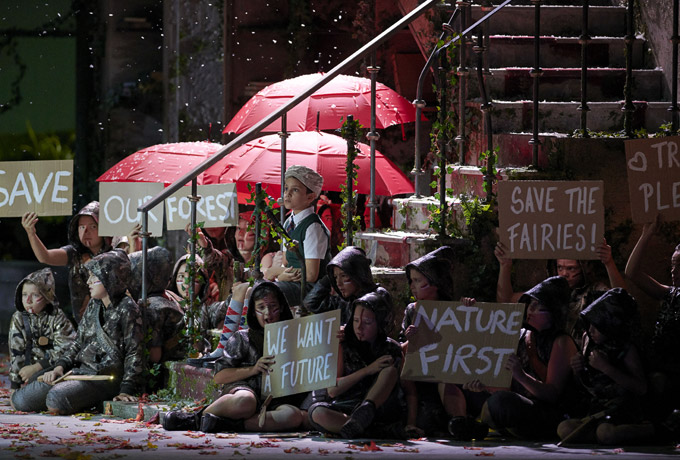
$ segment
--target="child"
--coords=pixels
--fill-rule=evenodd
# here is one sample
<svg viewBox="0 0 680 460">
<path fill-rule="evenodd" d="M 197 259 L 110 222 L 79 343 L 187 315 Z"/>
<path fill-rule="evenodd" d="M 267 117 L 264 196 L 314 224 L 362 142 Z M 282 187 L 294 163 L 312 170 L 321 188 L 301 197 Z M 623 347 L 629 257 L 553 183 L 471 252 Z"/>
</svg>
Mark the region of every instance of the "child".
<svg viewBox="0 0 680 460">
<path fill-rule="evenodd" d="M 305 166 L 293 165 L 286 170 L 285 177 L 285 190 L 283 198 L 284 206 L 292 212 L 284 223 L 284 227 L 290 237 L 300 243 L 300 250 L 305 257 L 306 283 L 315 283 L 321 274 L 326 273 L 326 264 L 331 259 L 329 245 L 330 233 L 319 217 L 314 211 L 314 205 L 320 194 L 323 183 L 323 177 L 315 171 Z M 278 275 L 277 280 L 291 305 L 301 305 L 300 298 L 301 263 L 294 251 L 286 250 L 284 264 L 286 268 Z"/>
<path fill-rule="evenodd" d="M 352 301 L 363 295 L 373 291 L 378 287 L 373 280 L 371 269 L 371 261 L 366 255 L 363 249 L 353 246 L 349 246 L 340 251 L 328 264 L 326 268 L 327 275 L 321 279 L 307 295 L 304 302 L 305 309 L 312 313 L 321 313 L 338 309 L 341 310 L 341 324 L 346 325 L 351 315 L 351 305 Z"/>
<path fill-rule="evenodd" d="M 555 276 L 546 279 L 526 292 L 519 300 L 526 303 L 525 325 L 521 332 L 517 353 L 508 357 L 505 368 L 512 372 L 511 392 L 504 390 L 495 392 L 488 398 L 482 409 L 482 421 L 499 432 L 522 438 L 534 438 L 553 437 L 568 408 L 579 407 L 571 399 L 574 387 L 570 360 L 578 352 L 575 343 L 565 330 L 565 325 L 570 295 L 569 285 L 565 277 Z M 475 391 L 488 391 L 478 380 L 464 384 L 463 388 Z"/>
<path fill-rule="evenodd" d="M 262 428 L 258 423 L 258 416 L 263 402 L 261 398 L 262 379 L 269 371 L 276 357 L 263 355 L 265 324 L 292 319 L 292 315 L 284 296 L 280 289 L 273 283 L 265 281 L 260 283 L 253 288 L 250 297 L 251 308 L 247 311 L 249 328 L 237 332 L 231 336 L 226 346 L 224 356 L 216 362 L 215 383 L 225 385 L 222 396 L 202 411 L 195 414 L 172 410 L 161 417 L 161 423 L 166 430 L 200 430 L 205 432 L 232 431 L 279 431 L 295 429 L 303 422 L 302 412 L 292 403 L 300 399 L 300 395 L 274 399 L 270 404 Z M 239 302 L 244 300 L 248 283 L 243 283 L 235 287 L 233 295 Z"/>
<path fill-rule="evenodd" d="M 418 382 L 403 380 L 402 385 L 406 394 L 408 418 L 406 428 L 407 433 L 421 437 L 427 432 L 435 432 L 442 423 L 442 409 L 446 412 L 450 434 L 457 440 L 483 439 L 488 432 L 487 428 L 481 425 L 472 418 L 467 416 L 466 396 L 457 385 L 440 383 Z M 451 262 L 454 257 L 453 249 L 444 246 L 425 255 L 406 265 L 405 270 L 411 291 L 416 301 L 430 300 L 453 301 L 453 280 L 451 274 Z M 416 303 L 411 303 L 406 308 L 399 338 L 405 353 L 408 349 L 408 341 L 417 331 L 417 327 L 413 325 L 417 312 Z"/>
<path fill-rule="evenodd" d="M 37 235 L 36 228 L 38 218 L 35 213 L 29 212 L 23 215 L 22 224 L 28 236 L 31 247 L 38 261 L 42 263 L 54 266 L 68 266 L 69 271 L 68 282 L 71 299 L 71 307 L 74 318 L 79 322 L 89 301 L 89 290 L 87 284 L 88 272 L 82 265 L 95 256 L 111 249 L 111 238 L 99 237 L 98 228 L 99 202 L 92 201 L 78 212 L 70 221 L 68 231 L 68 245 L 57 249 L 47 249 Z"/>
<path fill-rule="evenodd" d="M 17 311 L 12 315 L 9 332 L 11 397 L 12 406 L 17 410 L 25 411 L 27 408 L 24 403 L 22 384 L 35 381 L 38 376 L 50 370 L 61 354 L 71 346 L 76 337 L 76 333 L 71 323 L 60 308 L 56 296 L 54 275 L 48 267 L 27 275 L 17 286 L 15 297 L 15 307 Z"/>
<path fill-rule="evenodd" d="M 338 374 L 337 385 L 326 390 L 332 402 L 317 402 L 309 408 L 309 420 L 311 425 L 320 431 L 338 434 L 344 438 L 356 438 L 369 433 L 374 436 L 385 437 L 404 437 L 402 417 L 404 407 L 399 384 L 399 370 L 403 357 L 401 348 L 397 342 L 386 336 L 392 324 L 392 304 L 390 295 L 384 288 L 380 287 L 375 291 L 364 295 L 353 302 L 350 327 L 345 329 L 345 337 L 341 344 L 341 353 L 338 360 Z"/>
<path fill-rule="evenodd" d="M 590 441 L 595 440 L 602 444 L 614 444 L 639 441 L 651 436 L 654 430 L 652 424 L 642 424 L 642 398 L 647 388 L 646 379 L 638 350 L 631 340 L 633 328 L 637 322 L 637 306 L 635 300 L 624 290 L 616 288 L 607 292 L 586 308 L 580 315 L 587 330 L 584 334 L 582 354 L 575 354 L 571 361 L 572 368 L 578 380 L 590 395 L 588 414 L 592 415 L 603 411 L 602 417 L 587 426 L 587 430 L 580 435 L 579 439 Z M 582 424 L 581 419 L 568 419 L 558 425 L 558 435 L 563 439 L 570 434 Z"/>
<path fill-rule="evenodd" d="M 43 380 L 30 383 L 26 388 L 26 399 L 31 401 L 30 411 L 47 411 L 55 415 L 66 415 L 84 411 L 109 399 L 124 401 L 137 401 L 135 395 L 142 386 L 143 359 L 142 350 L 143 335 L 141 314 L 137 305 L 126 293 L 130 277 L 130 262 L 124 250 L 116 249 L 97 256 L 84 265 L 90 273 L 88 283 L 91 299 L 79 326 L 76 340 L 57 361 L 53 370 L 42 375 Z M 77 375 L 108 375 L 111 379 L 102 381 L 68 380 L 52 385 L 54 381 L 63 376 L 68 370 Z"/>
</svg>

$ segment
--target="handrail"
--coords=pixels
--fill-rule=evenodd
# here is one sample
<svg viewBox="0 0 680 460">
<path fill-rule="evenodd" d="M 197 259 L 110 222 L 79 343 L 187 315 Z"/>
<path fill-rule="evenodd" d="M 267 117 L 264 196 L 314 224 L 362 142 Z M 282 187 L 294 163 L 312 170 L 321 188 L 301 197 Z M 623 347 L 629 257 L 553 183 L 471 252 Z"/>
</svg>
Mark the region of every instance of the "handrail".
<svg viewBox="0 0 680 460">
<path fill-rule="evenodd" d="M 332 69 L 304 91 L 247 130 L 179 179 L 171 184 L 154 197 L 145 202 L 136 209 L 140 212 L 148 212 L 193 179 L 216 163 L 233 150 L 239 146 L 258 137 L 261 131 L 277 119 L 300 103 L 342 72 L 357 62 L 366 55 L 378 47 L 430 8 L 441 0 L 426 0 L 416 8 Z"/>
</svg>

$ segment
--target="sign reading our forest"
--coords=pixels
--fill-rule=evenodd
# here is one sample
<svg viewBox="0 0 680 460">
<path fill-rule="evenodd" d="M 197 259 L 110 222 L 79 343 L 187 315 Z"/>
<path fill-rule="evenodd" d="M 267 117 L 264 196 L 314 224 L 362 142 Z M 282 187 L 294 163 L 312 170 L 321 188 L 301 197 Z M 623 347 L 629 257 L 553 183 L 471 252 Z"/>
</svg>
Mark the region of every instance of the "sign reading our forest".
<svg viewBox="0 0 680 460">
<path fill-rule="evenodd" d="M 73 186 L 73 160 L 47 160 L 43 161 L 22 161 L 0 162 L 0 217 L 19 217 L 28 212 L 34 212 L 40 216 L 53 216 L 70 215 L 74 212 L 72 208 Z"/>
<path fill-rule="evenodd" d="M 197 187 L 197 193 L 201 198 L 196 205 L 198 222 L 204 222 L 204 227 L 238 226 L 238 203 L 235 183 L 222 184 L 202 185 Z M 189 198 L 191 191 L 191 186 L 184 186 L 165 200 L 165 212 L 168 230 L 183 230 L 190 223 L 191 211 L 191 202 Z"/>
<path fill-rule="evenodd" d="M 265 325 L 263 352 L 265 356 L 274 355 L 275 362 L 270 373 L 265 376 L 262 388 L 263 397 L 269 394 L 276 397 L 336 386 L 339 340 L 337 336 L 340 326 L 340 310 L 328 312 Z"/>
<path fill-rule="evenodd" d="M 131 183 L 101 182 L 99 188 L 100 211 L 99 216 L 99 236 L 124 236 L 130 234 L 135 225 L 142 223 L 142 213 L 136 211 L 138 207 L 162 191 L 165 185 L 158 183 Z M 163 206 L 158 206 L 148 212 L 148 230 L 152 236 L 161 236 L 163 223 Z"/>
<path fill-rule="evenodd" d="M 557 258 L 580 259 L 598 259 L 596 249 L 604 235 L 603 181 L 500 181 L 498 185 L 499 219 L 499 238 L 506 248 L 510 257 L 515 258 L 540 259 Z"/>
<path fill-rule="evenodd" d="M 524 304 L 477 303 L 473 306 L 464 306 L 454 302 L 432 301 L 419 301 L 417 305 L 416 317 L 413 324 L 418 327 L 415 337 L 410 338 L 404 365 L 401 375 L 403 379 L 461 384 L 477 379 L 488 386 L 509 387 L 511 379 L 511 373 L 505 369 L 506 357 L 516 351 L 524 312 Z"/>
<path fill-rule="evenodd" d="M 680 137 L 670 137 L 632 140 L 625 142 L 630 203 L 633 222 L 641 223 L 650 222 L 654 220 L 657 214 L 662 214 L 667 221 L 675 221 L 680 220 Z"/>
</svg>

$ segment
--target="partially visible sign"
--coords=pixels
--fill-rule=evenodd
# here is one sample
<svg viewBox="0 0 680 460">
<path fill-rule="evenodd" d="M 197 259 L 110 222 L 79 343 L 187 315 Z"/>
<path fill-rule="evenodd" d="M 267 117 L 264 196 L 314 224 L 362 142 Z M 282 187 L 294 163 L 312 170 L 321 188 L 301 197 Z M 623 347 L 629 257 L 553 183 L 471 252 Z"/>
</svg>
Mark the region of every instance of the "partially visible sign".
<svg viewBox="0 0 680 460">
<path fill-rule="evenodd" d="M 680 221 L 680 136 L 671 137 L 631 140 L 625 142 L 629 193 L 632 217 L 633 221 L 638 223 L 653 222 L 657 214 L 663 215 L 666 221 Z"/>
<path fill-rule="evenodd" d="M 500 181 L 498 185 L 499 223 L 499 237 L 512 258 L 541 259 L 565 258 L 570 259 L 598 259 L 596 249 L 604 236 L 604 186 L 602 181 Z"/>
<path fill-rule="evenodd" d="M 236 186 L 235 182 L 226 184 L 203 185 L 197 187 L 197 193 L 201 198 L 197 203 L 197 222 L 203 221 L 206 228 L 215 227 L 238 226 L 238 208 Z M 183 230 L 190 223 L 191 209 L 191 202 L 189 198 L 191 191 L 191 186 L 184 186 L 165 200 L 165 207 L 167 226 L 167 230 Z"/>
<path fill-rule="evenodd" d="M 499 387 L 509 387 L 512 377 L 511 372 L 505 369 L 506 357 L 515 352 L 517 348 L 525 306 L 521 304 L 487 303 L 477 303 L 473 306 L 461 305 L 455 302 L 429 301 L 419 301 L 416 306 L 417 310 L 414 325 L 418 328 L 415 337 L 410 338 L 401 378 L 407 380 L 442 382 L 461 384 L 477 379 L 488 386 Z"/>
<path fill-rule="evenodd" d="M 51 216 L 72 215 L 73 181 L 73 160 L 47 160 L 43 161 L 24 161 L 0 162 L 0 217 L 19 217 L 28 212 L 34 212 L 40 216 Z"/>
<path fill-rule="evenodd" d="M 100 210 L 99 217 L 99 236 L 124 236 L 129 234 L 137 223 L 142 224 L 142 213 L 136 211 L 138 207 L 162 191 L 165 185 L 158 183 L 147 183 L 127 182 L 123 183 L 109 182 L 99 182 L 99 191 Z M 163 206 L 158 206 L 148 212 L 148 230 L 152 236 L 161 236 L 163 228 Z"/>
<path fill-rule="evenodd" d="M 263 396 L 270 394 L 277 397 L 336 386 L 339 343 L 337 335 L 340 328 L 340 310 L 328 312 L 265 325 L 264 356 L 274 355 L 275 361 L 272 371 L 263 378 L 262 392 Z"/>
</svg>

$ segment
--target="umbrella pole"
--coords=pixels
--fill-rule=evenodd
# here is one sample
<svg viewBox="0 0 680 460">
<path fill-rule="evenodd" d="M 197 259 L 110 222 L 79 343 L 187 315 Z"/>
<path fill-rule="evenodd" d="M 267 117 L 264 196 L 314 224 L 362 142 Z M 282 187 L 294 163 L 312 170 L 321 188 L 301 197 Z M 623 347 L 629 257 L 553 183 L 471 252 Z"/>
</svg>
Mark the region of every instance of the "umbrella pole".
<svg viewBox="0 0 680 460">
<path fill-rule="evenodd" d="M 371 78 L 371 121 L 370 132 L 366 134 L 370 142 L 370 200 L 368 204 L 370 217 L 369 224 L 371 230 L 375 229 L 375 210 L 376 206 L 375 185 L 375 160 L 376 142 L 380 137 L 376 130 L 376 75 L 380 68 L 375 65 L 376 57 L 374 50 L 371 56 L 371 64 L 367 69 Z"/>
<path fill-rule="evenodd" d="M 196 323 L 194 313 L 194 309 L 196 294 L 194 287 L 196 278 L 196 239 L 197 234 L 196 227 L 196 213 L 197 201 L 201 198 L 197 196 L 197 180 L 195 177 L 191 183 L 191 195 L 189 198 L 191 204 L 190 215 L 191 228 L 190 249 L 189 265 L 190 267 L 190 281 L 188 286 L 189 304 L 188 326 L 190 331 L 195 332 Z"/>
<path fill-rule="evenodd" d="M 285 214 L 283 204 L 283 199 L 285 191 L 285 174 L 287 167 L 286 162 L 286 158 L 287 138 L 289 135 L 287 132 L 287 112 L 284 112 L 281 117 L 281 130 L 278 134 L 281 139 L 280 143 L 281 147 L 281 186 L 280 215 L 280 222 L 283 227 L 285 220 Z"/>
<path fill-rule="evenodd" d="M 147 306 L 147 292 L 148 288 L 147 283 L 147 277 L 148 263 L 147 259 L 148 243 L 149 234 L 148 229 L 148 211 L 142 212 L 142 231 L 141 235 L 142 239 L 142 282 L 141 284 L 142 288 L 141 293 L 140 306 L 145 307 Z"/>
<path fill-rule="evenodd" d="M 347 189 L 347 201 L 344 205 L 346 210 L 346 238 L 345 247 L 353 245 L 353 210 L 354 205 L 353 188 L 354 185 L 351 174 L 348 174 L 346 183 Z M 348 155 L 355 150 L 356 137 L 351 137 L 345 140 L 347 140 Z M 347 115 L 347 125 L 351 127 L 354 120 L 352 115 Z"/>
<path fill-rule="evenodd" d="M 261 273 L 260 269 L 261 265 L 261 250 L 260 246 L 261 228 L 261 208 L 260 210 L 262 187 L 262 182 L 257 182 L 256 186 L 255 217 L 255 250 L 254 269 L 253 276 L 256 280 L 261 278 Z"/>
</svg>

